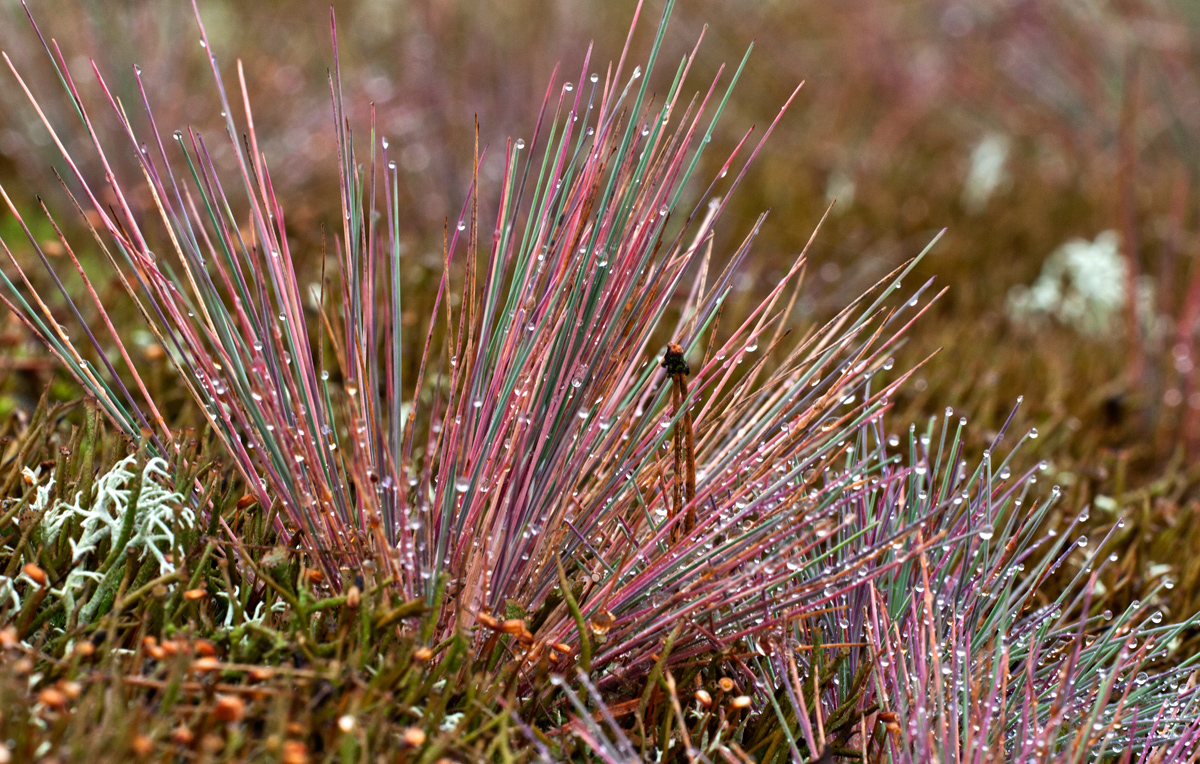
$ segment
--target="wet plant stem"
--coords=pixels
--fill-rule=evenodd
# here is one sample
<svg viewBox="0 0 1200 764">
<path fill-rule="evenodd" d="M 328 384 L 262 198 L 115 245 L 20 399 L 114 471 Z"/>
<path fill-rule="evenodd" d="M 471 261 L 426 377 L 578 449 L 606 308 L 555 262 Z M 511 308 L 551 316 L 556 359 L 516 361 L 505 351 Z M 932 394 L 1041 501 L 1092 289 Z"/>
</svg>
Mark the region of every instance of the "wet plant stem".
<svg viewBox="0 0 1200 764">
<path fill-rule="evenodd" d="M 686 514 L 681 525 L 677 525 L 672 532 L 673 539 L 689 534 L 695 528 L 695 509 L 691 506 L 695 496 L 696 487 L 695 470 L 695 449 L 691 415 L 690 410 L 683 409 L 688 395 L 687 377 L 691 372 L 681 345 L 670 343 L 668 347 L 662 365 L 673 381 L 673 402 L 677 419 L 674 432 L 674 472 L 673 493 L 674 505 L 671 517 L 672 521 L 686 507 Z"/>
</svg>

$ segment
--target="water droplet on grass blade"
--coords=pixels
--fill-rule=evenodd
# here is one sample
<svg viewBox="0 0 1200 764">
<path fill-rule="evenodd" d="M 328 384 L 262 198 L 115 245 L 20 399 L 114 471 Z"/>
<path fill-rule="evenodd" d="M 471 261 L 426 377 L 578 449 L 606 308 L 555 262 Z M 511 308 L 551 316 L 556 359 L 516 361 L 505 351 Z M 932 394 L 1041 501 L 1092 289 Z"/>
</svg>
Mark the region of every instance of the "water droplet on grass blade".
<svg viewBox="0 0 1200 764">
<path fill-rule="evenodd" d="M 516 149 L 519 150 L 523 149 L 525 147 L 525 143 L 524 139 L 518 138 L 515 144 Z"/>
<path fill-rule="evenodd" d="M 591 630 L 595 635 L 600 636 L 606 635 L 611 629 L 616 620 L 613 614 L 606 609 L 602 608 L 594 613 L 589 620 L 589 626 Z"/>
</svg>

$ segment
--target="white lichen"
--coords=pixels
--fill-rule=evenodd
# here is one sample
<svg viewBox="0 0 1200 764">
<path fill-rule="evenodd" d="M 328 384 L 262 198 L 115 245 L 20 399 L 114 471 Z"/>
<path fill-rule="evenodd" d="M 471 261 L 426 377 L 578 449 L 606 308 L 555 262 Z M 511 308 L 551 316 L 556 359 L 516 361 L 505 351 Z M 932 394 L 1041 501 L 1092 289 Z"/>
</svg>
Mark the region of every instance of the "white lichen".
<svg viewBox="0 0 1200 764">
<path fill-rule="evenodd" d="M 983 210 L 992 196 L 1003 186 L 1009 182 L 1007 163 L 1010 151 L 1010 139 L 1001 133 L 992 133 L 982 138 L 972 150 L 969 167 L 962 194 L 962 202 L 967 211 L 978 212 Z"/>
<path fill-rule="evenodd" d="M 226 611 L 223 624 L 223 628 L 228 631 L 234 627 L 233 621 L 236 610 L 234 603 L 235 599 L 240 603 L 241 594 L 240 586 L 235 586 L 232 598 L 226 591 L 215 591 L 214 596 L 225 601 L 226 605 Z M 250 614 L 243 612 L 242 622 L 261 624 L 264 616 L 264 602 L 259 601 L 256 606 L 254 612 Z"/>
<path fill-rule="evenodd" d="M 176 570 L 174 563 L 167 557 L 175 543 L 175 528 L 178 523 L 191 527 L 195 523 L 194 510 L 182 503 L 182 496 L 162 486 L 157 479 L 168 477 L 167 462 L 157 457 L 149 459 L 142 470 L 140 490 L 135 508 L 130 509 L 137 459 L 130 455 L 95 481 L 92 501 L 85 501 L 81 493 L 76 493 L 73 501 L 58 500 L 43 514 L 42 525 L 47 544 L 52 544 L 74 518 L 78 520 L 79 538 L 69 540 L 72 550 L 72 563 L 79 563 L 105 540 L 112 544 L 118 543 L 128 512 L 135 512 L 128 541 L 117 554 L 125 558 L 131 550 L 139 549 L 153 556 L 158 563 L 159 575 L 168 575 Z M 90 570 L 82 565 L 75 565 L 59 588 L 50 591 L 61 599 L 68 614 L 74 610 L 76 593 L 83 590 L 88 580 L 102 581 L 104 572 Z M 37 500 L 44 503 L 49 494 L 49 483 L 44 492 L 39 485 Z"/>
<path fill-rule="evenodd" d="M 21 607 L 21 601 L 15 585 L 14 579 L 0 574 L 0 601 L 7 600 L 11 602 L 13 607 L 13 612 L 19 611 Z"/>
<path fill-rule="evenodd" d="M 50 474 L 45 485 L 41 485 L 41 466 L 32 471 L 29 467 L 22 468 L 22 475 L 27 485 L 35 487 L 34 497 L 30 504 L 31 511 L 35 513 L 40 512 L 47 506 L 55 481 L 54 475 Z M 18 518 L 14 517 L 14 523 Z"/>
<path fill-rule="evenodd" d="M 29 506 L 29 511 L 36 513 L 41 512 L 47 505 L 54 483 L 54 475 L 50 474 L 45 484 L 41 484 L 42 475 L 40 466 L 34 470 L 25 466 L 22 470 L 22 476 L 27 485 L 34 487 L 34 494 Z M 6 600 L 12 604 L 14 612 L 19 611 L 21 607 L 21 601 L 16 585 L 18 581 L 23 581 L 28 585 L 38 586 L 26 573 L 21 573 L 15 579 L 7 576 L 0 575 L 0 601 Z M 19 517 L 15 515 L 12 519 L 15 524 L 19 522 Z"/>
<path fill-rule="evenodd" d="M 1039 276 L 1031 286 L 1017 286 L 1010 290 L 1007 300 L 1008 314 L 1017 323 L 1034 326 L 1050 317 L 1086 335 L 1100 337 L 1110 334 L 1119 325 L 1121 314 L 1127 304 L 1128 263 L 1119 250 L 1120 238 L 1115 231 L 1109 230 L 1098 234 L 1094 240 L 1073 239 L 1063 244 L 1046 259 Z M 1147 280 L 1139 284 L 1137 298 L 1140 309 L 1151 304 L 1152 288 Z"/>
<path fill-rule="evenodd" d="M 112 543 L 118 539 L 129 508 L 128 504 L 132 493 L 131 481 L 135 478 L 136 457 L 130 456 L 115 465 L 95 482 L 96 497 L 87 508 L 80 506 L 81 495 L 77 494 L 73 503 L 58 501 L 45 515 L 42 520 L 48 543 L 52 544 L 71 518 L 79 518 L 82 532 L 78 540 L 71 539 L 73 563 L 96 549 L 99 543 L 107 538 Z M 148 460 L 142 472 L 141 483 L 131 535 L 126 549 L 140 548 L 152 554 L 159 563 L 160 575 L 167 575 L 175 570 L 174 564 L 166 558 L 160 546 L 170 550 L 175 543 L 174 526 L 177 521 L 191 527 L 194 522 L 194 512 L 182 502 L 182 496 L 163 487 L 154 478 L 168 476 L 166 460 L 156 457 Z"/>
</svg>

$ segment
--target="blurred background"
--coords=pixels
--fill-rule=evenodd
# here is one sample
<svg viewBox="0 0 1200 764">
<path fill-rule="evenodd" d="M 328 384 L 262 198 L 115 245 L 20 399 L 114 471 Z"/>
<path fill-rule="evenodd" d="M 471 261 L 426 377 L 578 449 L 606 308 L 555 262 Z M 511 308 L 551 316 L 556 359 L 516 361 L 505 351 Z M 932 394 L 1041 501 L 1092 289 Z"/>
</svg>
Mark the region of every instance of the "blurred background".
<svg viewBox="0 0 1200 764">
<path fill-rule="evenodd" d="M 749 126 L 766 127 L 797 82 L 806 83 L 719 226 L 716 254 L 733 249 L 760 211 L 771 210 L 733 302 L 746 305 L 771 286 L 837 199 L 814 245 L 796 323 L 801 327 L 822 320 L 923 248 L 943 227 L 948 231 L 918 270 L 948 289 L 899 354 L 898 367 L 927 360 L 896 405 L 893 429 L 952 409 L 972 421 L 976 444 L 987 443 L 1023 394 L 1013 432 L 1038 428 L 1026 459 L 1045 459 L 1049 480 L 1067 489 L 1064 511 L 1094 505 L 1093 523 L 1111 522 L 1118 509 L 1139 516 L 1124 540 L 1131 592 L 1143 586 L 1159 564 L 1199 547 L 1200 399 L 1195 353 L 1200 301 L 1200 150 L 1200 4 L 1146 0 L 843 0 L 838 2 L 691 0 L 677 4 L 653 86 L 665 93 L 674 65 L 705 34 L 691 82 L 699 90 L 727 62 L 726 79 L 752 41 L 755 47 L 709 157 L 723 158 Z M 594 72 L 618 57 L 637 3 L 626 0 L 366 0 L 335 3 L 343 82 L 355 130 L 365 136 L 371 112 L 398 156 L 413 291 L 436 282 L 444 220 L 457 218 L 469 186 L 476 116 L 490 157 L 482 167 L 483 199 L 495 198 L 505 139 L 529 136 L 552 73 L 577 79 L 590 42 Z M 244 63 L 259 136 L 286 210 L 295 250 L 320 261 L 322 227 L 339 218 L 328 74 L 333 58 L 326 0 L 242 3 L 207 0 L 199 4 L 228 88 L 236 88 L 236 59 Z M 190 125 L 217 136 L 223 130 L 189 3 L 29 0 L 45 39 L 55 38 L 93 113 L 107 110 L 87 57 L 92 56 L 113 92 L 132 113 L 141 111 L 134 66 L 139 66 L 162 135 Z M 33 210 L 40 192 L 55 210 L 70 209 L 52 173 L 62 162 L 9 71 L 0 92 L 0 179 L 19 206 Z M 81 133 L 20 3 L 0 0 L 0 45 L 74 142 Z M 55 372 L 16 322 L 3 318 L 0 407 L 27 407 Z M 1171 608 L 1192 613 L 1200 604 L 1200 572 L 1181 571 Z M 663 6 L 648 1 L 634 36 L 634 60 L 644 60 Z M 137 186 L 132 157 L 113 154 L 115 172 Z M 0 212 L 0 234 L 19 242 L 11 214 Z M 121 144 L 111 119 L 97 126 L 113 147 Z"/>
</svg>

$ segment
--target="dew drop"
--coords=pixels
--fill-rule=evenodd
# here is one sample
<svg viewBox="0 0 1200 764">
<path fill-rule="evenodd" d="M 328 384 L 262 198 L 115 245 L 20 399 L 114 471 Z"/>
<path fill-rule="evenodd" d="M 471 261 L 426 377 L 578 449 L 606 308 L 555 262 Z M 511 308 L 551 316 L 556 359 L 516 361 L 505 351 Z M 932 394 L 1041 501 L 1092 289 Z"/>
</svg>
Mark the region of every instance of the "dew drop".
<svg viewBox="0 0 1200 764">
<path fill-rule="evenodd" d="M 589 620 L 589 626 L 593 633 L 598 636 L 602 636 L 608 633 L 615 622 L 615 618 L 611 612 L 606 609 L 602 608 L 594 613 Z"/>
</svg>

